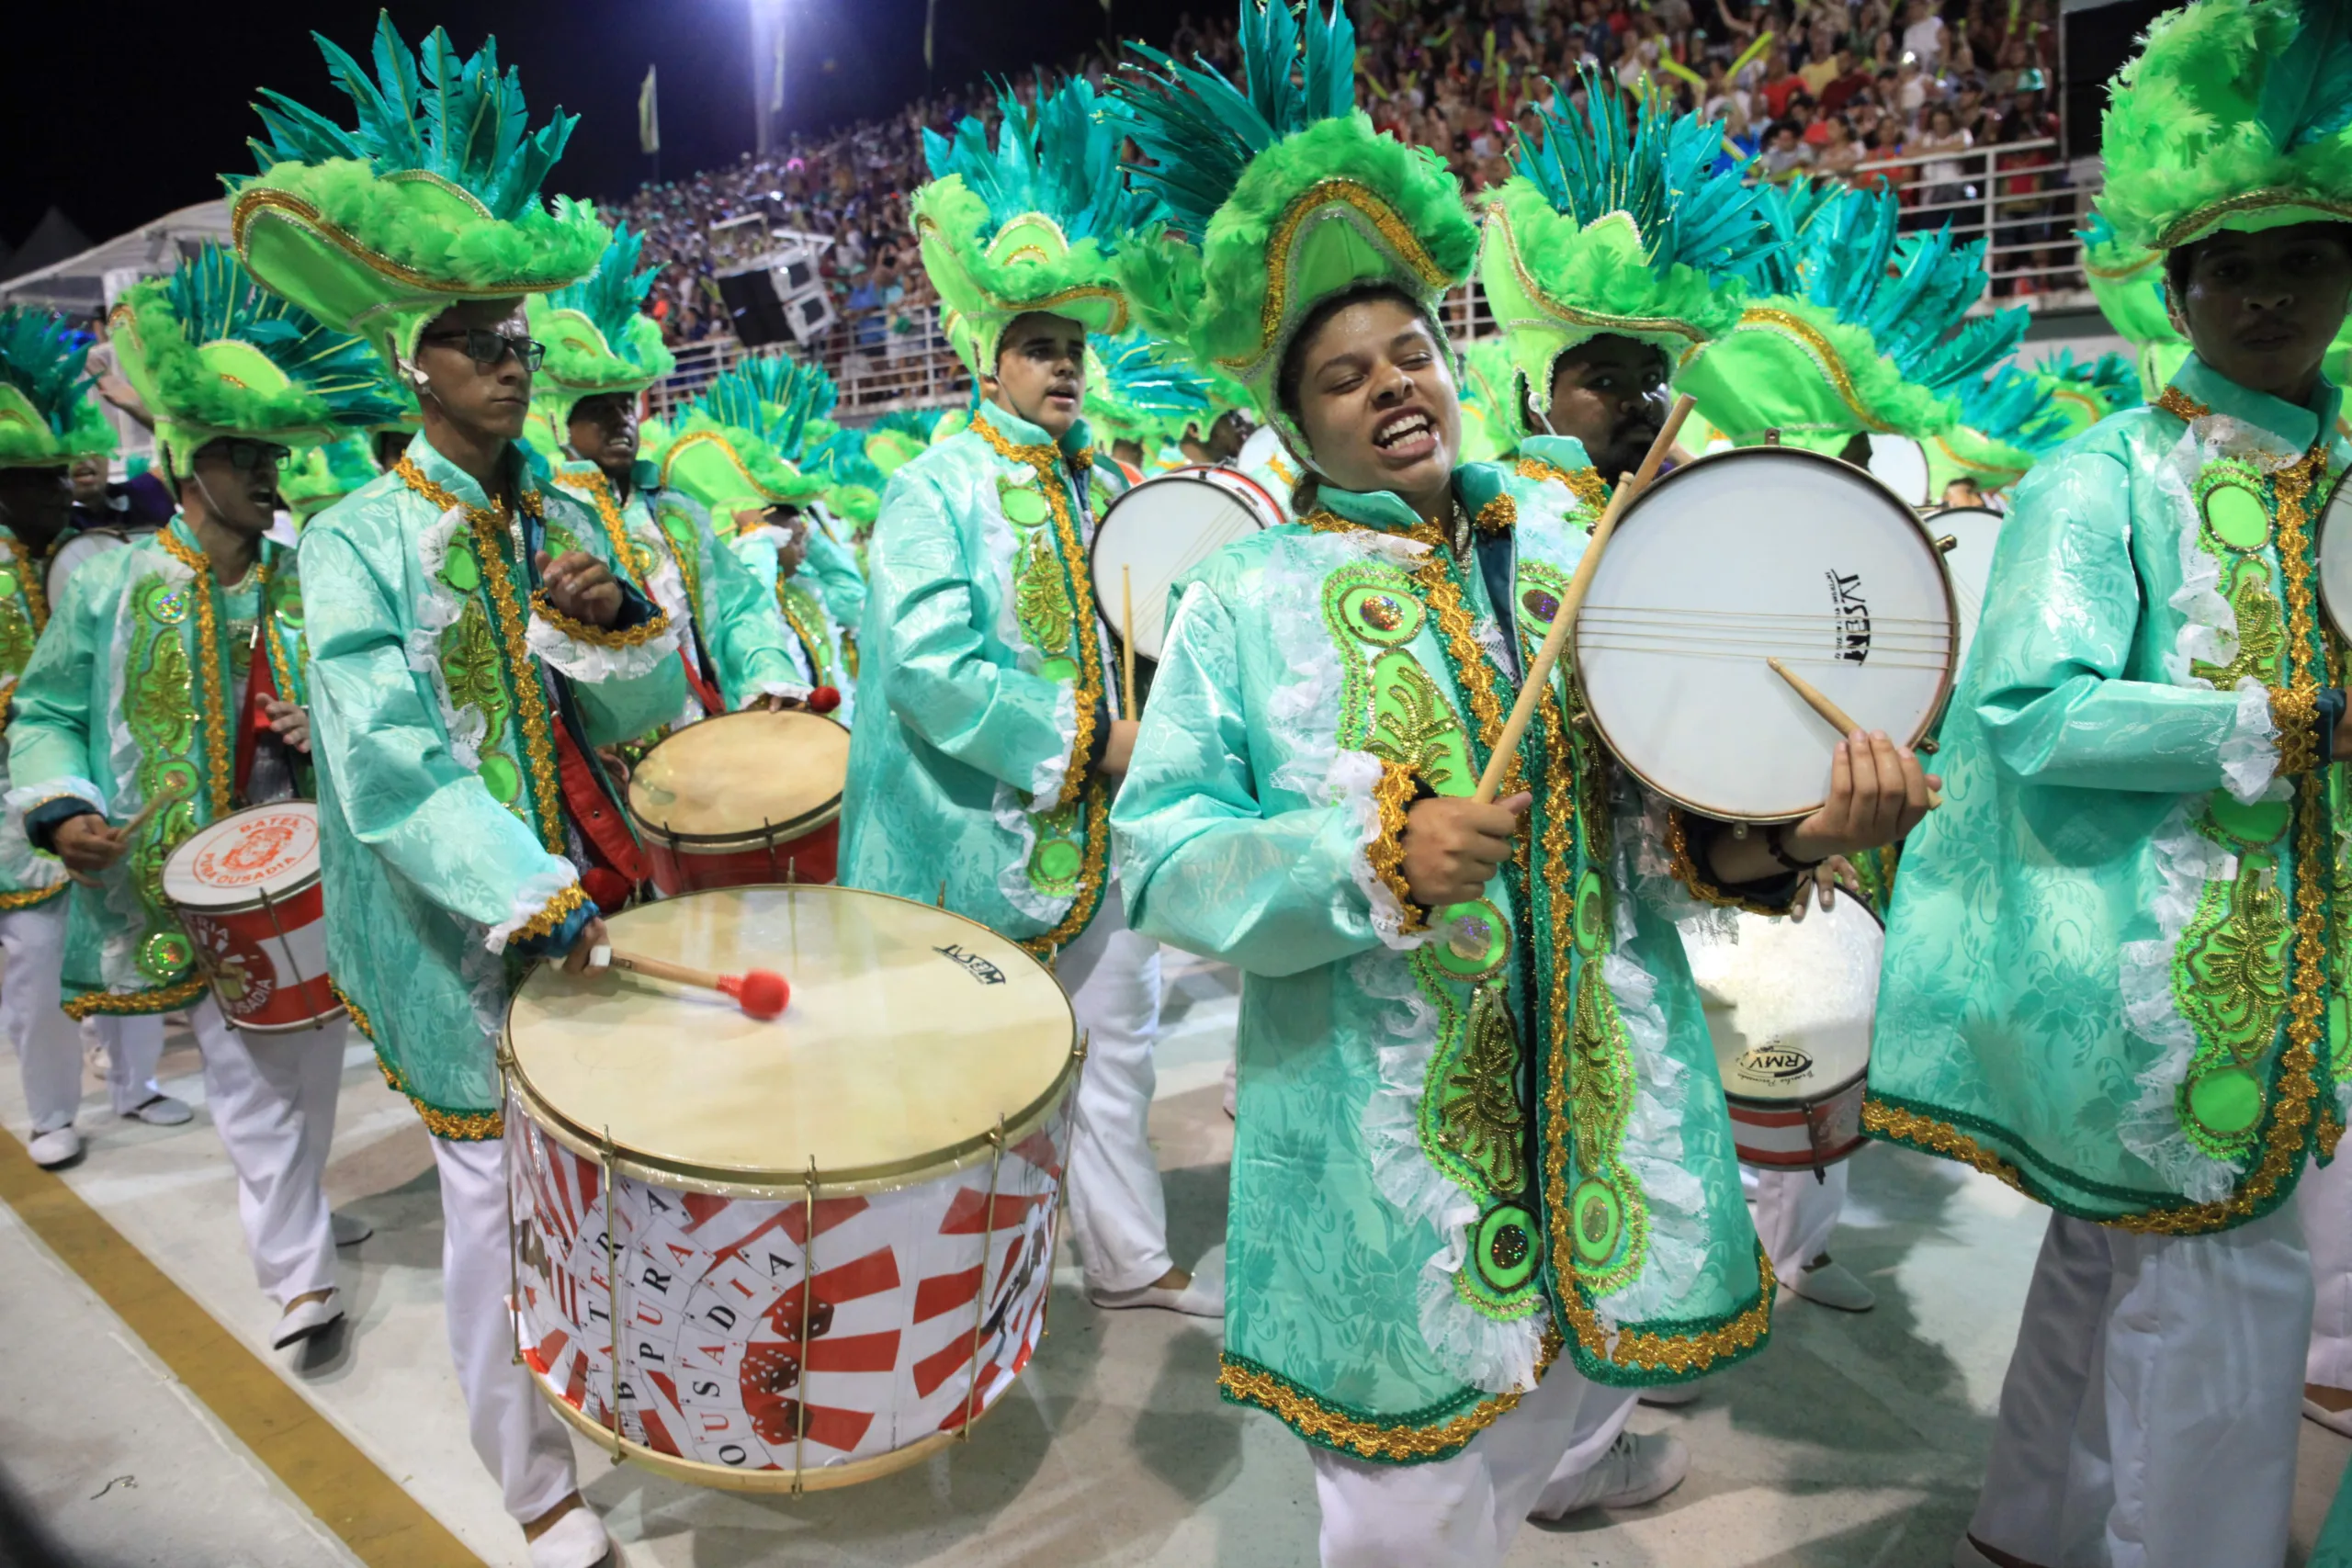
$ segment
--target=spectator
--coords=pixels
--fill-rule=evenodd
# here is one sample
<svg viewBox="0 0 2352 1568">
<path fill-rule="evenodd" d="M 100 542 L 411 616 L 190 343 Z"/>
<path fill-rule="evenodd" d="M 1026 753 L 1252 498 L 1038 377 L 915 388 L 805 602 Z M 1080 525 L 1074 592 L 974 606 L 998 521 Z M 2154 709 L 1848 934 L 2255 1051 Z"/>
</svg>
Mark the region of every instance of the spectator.
<svg viewBox="0 0 2352 1568">
<path fill-rule="evenodd" d="M 1904 53 L 1924 68 L 1933 67 L 1941 61 L 1945 44 L 1945 25 L 1939 15 L 1937 0 L 1911 0 L 1908 9 L 1908 24 L 1903 31 L 1902 45 Z"/>
</svg>

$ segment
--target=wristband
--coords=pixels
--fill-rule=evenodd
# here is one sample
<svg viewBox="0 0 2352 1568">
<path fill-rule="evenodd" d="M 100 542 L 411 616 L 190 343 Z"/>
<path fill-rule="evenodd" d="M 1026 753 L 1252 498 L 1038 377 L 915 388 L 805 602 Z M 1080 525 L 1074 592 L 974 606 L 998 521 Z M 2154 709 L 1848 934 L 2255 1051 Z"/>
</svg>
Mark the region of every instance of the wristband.
<svg viewBox="0 0 2352 1568">
<path fill-rule="evenodd" d="M 1781 866 L 1793 873 L 1804 873 L 1817 868 L 1826 857 L 1809 861 L 1797 859 L 1789 853 L 1783 840 L 1784 826 L 1774 825 L 1765 829 L 1764 845 L 1768 852 Z"/>
</svg>

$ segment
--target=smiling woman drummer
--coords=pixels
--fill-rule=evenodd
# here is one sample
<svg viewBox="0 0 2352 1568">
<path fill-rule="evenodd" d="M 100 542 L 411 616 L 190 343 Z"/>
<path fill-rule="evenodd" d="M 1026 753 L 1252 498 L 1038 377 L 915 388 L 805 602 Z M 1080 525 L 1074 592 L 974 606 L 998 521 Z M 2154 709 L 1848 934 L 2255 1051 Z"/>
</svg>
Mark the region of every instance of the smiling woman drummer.
<svg viewBox="0 0 2352 1568">
<path fill-rule="evenodd" d="M 1650 1500 L 1688 1467 L 1679 1443 L 1623 1435 L 1633 1387 L 1685 1379 L 1755 1349 L 1769 1324 L 1768 1282 L 1744 1208 L 1707 1032 L 1669 914 L 1690 903 L 1664 876 L 1639 804 L 1570 718 L 1572 693 L 1538 705 L 1500 806 L 1468 799 L 1586 540 L 1571 489 L 1458 459 L 1462 416 L 1434 303 L 1471 269 L 1478 237 L 1453 182 L 1429 153 L 1376 134 L 1350 104 L 1353 33 L 1340 13 L 1292 15 L 1242 6 L 1243 88 L 1157 55 L 1115 87 L 1150 186 L 1171 209 L 1170 235 L 1121 254 L 1145 323 L 1238 376 L 1309 473 L 1300 517 L 1213 557 L 1186 584 L 1114 823 L 1135 929 L 1243 969 L 1239 1101 L 1230 1221 L 1225 1396 L 1272 1411 L 1314 1446 L 1326 1564 L 1495 1563 L 1524 1517 Z M 1886 840 L 1922 814 L 1928 784 L 1915 764 L 1883 742 L 1841 747 L 1833 804 L 1776 841 L 1807 860 Z M 1695 860 L 1719 881 L 1786 902 L 1794 881 L 1758 836 L 1702 836 Z"/>
</svg>

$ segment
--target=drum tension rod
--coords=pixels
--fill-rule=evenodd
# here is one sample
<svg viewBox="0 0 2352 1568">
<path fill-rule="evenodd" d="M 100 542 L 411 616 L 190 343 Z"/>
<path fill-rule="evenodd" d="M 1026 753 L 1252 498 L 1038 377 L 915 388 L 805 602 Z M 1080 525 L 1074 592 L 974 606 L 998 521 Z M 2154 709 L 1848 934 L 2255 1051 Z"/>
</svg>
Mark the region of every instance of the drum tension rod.
<svg viewBox="0 0 2352 1568">
<path fill-rule="evenodd" d="M 969 1442 L 981 1376 L 979 1348 L 989 1302 L 987 1276 L 992 1247 L 995 1211 L 1002 1154 L 1005 1146 L 1003 1118 L 1001 1111 L 995 1128 L 989 1136 L 992 1150 L 987 1205 L 984 1211 L 984 1228 L 968 1365 L 967 1396 L 965 1418 L 958 1434 L 958 1442 Z M 1051 1259 L 1046 1260 L 1046 1293 L 1051 1294 Z"/>
<path fill-rule="evenodd" d="M 814 1258 L 818 1172 L 815 1157 L 811 1154 L 805 1179 L 804 1235 L 802 1244 L 802 1282 L 803 1306 L 798 1350 L 802 1360 L 797 1400 L 796 1404 L 795 1465 L 790 1492 L 795 1495 L 802 1494 L 805 1467 L 805 1442 L 813 1380 L 810 1332 L 816 1291 Z"/>
</svg>

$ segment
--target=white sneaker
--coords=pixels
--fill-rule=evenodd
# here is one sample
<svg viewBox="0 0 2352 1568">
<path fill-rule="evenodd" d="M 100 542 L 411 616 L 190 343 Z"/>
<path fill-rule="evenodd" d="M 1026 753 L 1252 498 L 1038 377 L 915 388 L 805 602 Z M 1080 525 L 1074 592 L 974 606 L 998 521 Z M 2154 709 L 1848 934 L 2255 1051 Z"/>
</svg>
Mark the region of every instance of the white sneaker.
<svg viewBox="0 0 2352 1568">
<path fill-rule="evenodd" d="M 1180 1291 L 1153 1284 L 1125 1292 L 1107 1292 L 1091 1284 L 1087 1288 L 1088 1298 L 1095 1306 L 1111 1310 L 1158 1308 L 1202 1317 L 1222 1318 L 1226 1310 L 1222 1280 L 1196 1269 L 1190 1282 Z"/>
<path fill-rule="evenodd" d="M 1662 1408 L 1679 1408 L 1696 1403 L 1701 1396 L 1706 1380 L 1702 1378 L 1684 1382 L 1642 1388 L 1639 1393 L 1639 1403 L 1645 1405 Z"/>
<path fill-rule="evenodd" d="M 193 1119 L 193 1111 L 187 1104 L 172 1096 L 157 1093 L 134 1108 L 121 1113 L 124 1117 L 157 1126 L 175 1126 L 185 1124 Z"/>
<path fill-rule="evenodd" d="M 29 1155 L 36 1165 L 43 1168 L 56 1168 L 72 1163 L 82 1156 L 84 1145 L 77 1132 L 70 1124 L 31 1138 L 28 1146 Z"/>
<path fill-rule="evenodd" d="M 1656 1501 L 1680 1484 L 1690 1471 L 1690 1454 L 1685 1445 L 1670 1434 L 1640 1435 L 1623 1431 L 1607 1451 L 1589 1469 L 1548 1483 L 1529 1517 L 1551 1523 L 1589 1508 L 1617 1509 L 1635 1507 Z"/>
<path fill-rule="evenodd" d="M 596 1568 L 617 1560 L 617 1554 L 598 1517 L 583 1503 L 564 1515 L 553 1527 L 527 1545 L 530 1568 Z"/>
<path fill-rule="evenodd" d="M 2301 1402 L 2302 1414 L 2307 1418 L 2341 1436 L 2352 1438 L 2352 1408 L 2338 1411 L 2331 1410 L 2306 1395 Z"/>
<path fill-rule="evenodd" d="M 1851 1272 L 1824 1254 L 1816 1258 L 1787 1283 L 1792 1291 L 1807 1300 L 1841 1312 L 1860 1313 L 1871 1310 L 1875 1304 L 1875 1294 Z"/>
<path fill-rule="evenodd" d="M 373 1234 L 372 1224 L 363 1219 L 336 1211 L 330 1215 L 331 1230 L 334 1246 L 341 1247 L 354 1247 L 368 1239 Z"/>
<path fill-rule="evenodd" d="M 330 1291 L 324 1298 L 305 1301 L 287 1309 L 276 1329 L 273 1343 L 275 1348 L 282 1349 L 322 1332 L 345 1316 L 339 1291 Z"/>
</svg>

